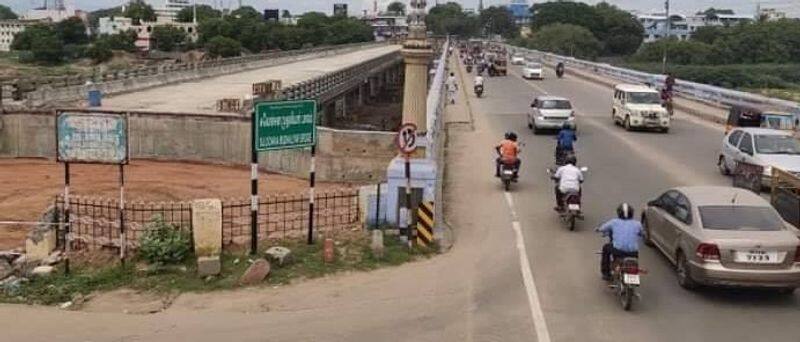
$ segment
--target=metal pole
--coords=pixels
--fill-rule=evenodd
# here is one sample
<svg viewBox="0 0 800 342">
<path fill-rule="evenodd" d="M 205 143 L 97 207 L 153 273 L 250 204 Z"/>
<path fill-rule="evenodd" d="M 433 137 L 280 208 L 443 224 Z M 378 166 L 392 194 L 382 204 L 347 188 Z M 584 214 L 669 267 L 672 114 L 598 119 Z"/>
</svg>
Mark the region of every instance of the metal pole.
<svg viewBox="0 0 800 342">
<path fill-rule="evenodd" d="M 120 163 L 119 168 L 119 181 L 120 185 L 119 198 L 119 214 L 120 236 L 120 260 L 123 265 L 125 261 L 127 243 L 126 239 L 125 218 L 124 186 L 125 182 L 124 173 L 124 165 Z"/>
<path fill-rule="evenodd" d="M 405 160 L 405 173 L 406 179 L 405 196 L 406 212 L 407 216 L 405 222 L 408 246 L 411 247 L 413 239 L 412 217 L 411 208 L 412 208 L 411 201 L 411 177 L 410 156 L 406 153 Z"/>
<path fill-rule="evenodd" d="M 309 184 L 309 206 L 308 229 L 307 244 L 312 245 L 313 243 L 314 212 L 315 190 L 315 163 L 316 145 L 312 145 L 311 148 L 310 173 Z"/>
<path fill-rule="evenodd" d="M 379 228 L 380 226 L 380 203 L 381 189 L 381 185 L 382 184 L 378 183 L 377 188 L 376 204 L 375 219 L 375 228 Z"/>
<path fill-rule="evenodd" d="M 65 182 L 64 189 L 64 212 L 65 230 L 64 263 L 65 267 L 64 270 L 67 275 L 70 273 L 70 265 L 71 237 L 70 210 L 69 193 L 70 189 L 70 179 L 69 162 L 64 162 L 64 177 Z"/>
<path fill-rule="evenodd" d="M 255 138 L 256 134 L 255 114 L 254 112 L 252 122 L 252 129 L 251 162 L 251 239 L 250 254 L 254 256 L 257 252 L 258 244 L 258 208 L 259 204 L 258 191 L 258 153 L 256 147 L 256 142 Z"/>
<path fill-rule="evenodd" d="M 662 64 L 662 74 L 665 74 L 667 69 L 668 47 L 671 31 L 670 5 L 669 0 L 665 0 L 666 24 L 666 31 L 664 48 Z"/>
</svg>

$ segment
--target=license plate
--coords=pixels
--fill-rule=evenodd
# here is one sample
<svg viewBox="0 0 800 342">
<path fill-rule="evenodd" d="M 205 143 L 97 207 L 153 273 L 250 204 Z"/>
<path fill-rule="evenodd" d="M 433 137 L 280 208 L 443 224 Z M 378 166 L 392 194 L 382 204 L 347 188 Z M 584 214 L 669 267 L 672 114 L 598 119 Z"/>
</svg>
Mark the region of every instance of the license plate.
<svg viewBox="0 0 800 342">
<path fill-rule="evenodd" d="M 623 281 L 625 284 L 638 285 L 640 284 L 640 278 L 638 274 L 623 274 Z"/>
<path fill-rule="evenodd" d="M 576 211 L 580 210 L 580 205 L 578 204 L 568 204 L 568 210 L 571 210 Z"/>
<path fill-rule="evenodd" d="M 506 170 L 505 172 L 504 170 L 504 174 L 507 175 L 513 175 L 513 171 Z"/>
<path fill-rule="evenodd" d="M 735 261 L 741 263 L 768 264 L 776 264 L 781 262 L 778 258 L 778 251 L 737 251 L 735 254 Z"/>
</svg>

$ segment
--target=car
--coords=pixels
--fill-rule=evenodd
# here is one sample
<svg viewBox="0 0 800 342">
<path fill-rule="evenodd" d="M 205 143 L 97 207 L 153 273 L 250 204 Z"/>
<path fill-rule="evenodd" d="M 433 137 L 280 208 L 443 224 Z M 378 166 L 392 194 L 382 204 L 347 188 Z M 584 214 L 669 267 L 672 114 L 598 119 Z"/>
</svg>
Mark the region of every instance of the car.
<svg viewBox="0 0 800 342">
<path fill-rule="evenodd" d="M 736 168 L 738 163 L 744 163 L 758 166 L 762 168 L 762 186 L 769 186 L 771 182 L 772 167 L 775 167 L 800 176 L 800 144 L 791 131 L 764 128 L 740 127 L 733 129 L 724 137 L 721 150 L 717 162 L 718 168 L 723 175 L 730 175 Z"/>
<path fill-rule="evenodd" d="M 671 120 L 669 113 L 661 104 L 661 100 L 659 92 L 653 89 L 643 85 L 625 84 L 615 85 L 613 97 L 612 118 L 615 124 L 623 125 L 627 131 L 636 128 L 640 128 L 655 129 L 665 133 L 669 131 Z"/>
<path fill-rule="evenodd" d="M 545 130 L 557 130 L 561 128 L 564 123 L 569 123 L 575 129 L 577 129 L 575 118 L 575 112 L 569 100 L 563 97 L 549 96 L 537 96 L 531 104 L 532 109 L 528 116 L 528 126 L 533 130 L 534 134 L 538 134 Z"/>
<path fill-rule="evenodd" d="M 537 62 L 528 62 L 523 68 L 522 73 L 522 77 L 526 79 L 543 79 L 544 72 L 542 64 Z"/>
<path fill-rule="evenodd" d="M 522 55 L 516 54 L 511 57 L 511 64 L 514 65 L 523 65 L 525 61 L 525 57 Z"/>
<path fill-rule="evenodd" d="M 735 105 L 730 108 L 727 120 L 726 129 L 725 133 L 727 134 L 735 127 L 759 127 L 783 130 L 793 131 L 797 129 L 798 124 L 794 114 L 783 110 L 771 108 L 764 109 L 755 107 L 739 105 Z"/>
<path fill-rule="evenodd" d="M 786 223 L 768 201 L 751 191 L 739 188 L 719 186 L 694 186 L 669 189 L 646 205 L 641 217 L 645 244 L 655 247 L 675 266 L 679 285 L 688 289 L 703 285 L 708 286 L 771 288 L 784 293 L 790 293 L 800 286 L 800 242 L 793 227 Z"/>
</svg>

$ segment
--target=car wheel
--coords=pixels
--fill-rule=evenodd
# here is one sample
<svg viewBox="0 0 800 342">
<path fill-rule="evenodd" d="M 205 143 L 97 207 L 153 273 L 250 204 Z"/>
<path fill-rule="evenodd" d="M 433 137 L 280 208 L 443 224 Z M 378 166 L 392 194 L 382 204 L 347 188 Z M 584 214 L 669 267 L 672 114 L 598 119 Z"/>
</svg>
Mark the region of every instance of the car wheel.
<svg viewBox="0 0 800 342">
<path fill-rule="evenodd" d="M 650 247 L 654 246 L 651 235 L 651 231 L 647 218 L 643 214 L 642 218 L 641 223 L 643 227 L 643 232 L 644 236 L 643 238 L 644 244 Z"/>
<path fill-rule="evenodd" d="M 667 134 L 668 132 L 669 134 L 669 129 L 670 128 L 666 127 L 661 129 L 661 133 Z"/>
<path fill-rule="evenodd" d="M 541 131 L 535 124 L 534 122 L 533 127 L 533 132 L 535 135 L 539 135 L 541 132 Z"/>
<path fill-rule="evenodd" d="M 718 167 L 720 171 L 721 174 L 727 176 L 731 173 L 727 166 L 727 164 L 724 156 L 720 155 L 719 159 L 718 160 Z"/>
<path fill-rule="evenodd" d="M 696 288 L 697 284 L 694 280 L 691 275 L 689 264 L 686 258 L 682 252 L 680 252 L 677 257 L 676 271 L 679 285 L 685 289 L 691 290 Z"/>
<path fill-rule="evenodd" d="M 631 131 L 632 128 L 630 122 L 630 117 L 628 116 L 626 116 L 624 122 L 624 126 L 625 130 L 630 131 Z"/>
<path fill-rule="evenodd" d="M 776 290 L 777 294 L 781 295 L 788 296 L 793 294 L 796 288 L 792 287 L 788 287 L 790 288 L 781 288 Z"/>
<path fill-rule="evenodd" d="M 529 129 L 533 129 L 533 124 L 530 122 L 528 122 L 528 125 L 527 125 Z"/>
</svg>

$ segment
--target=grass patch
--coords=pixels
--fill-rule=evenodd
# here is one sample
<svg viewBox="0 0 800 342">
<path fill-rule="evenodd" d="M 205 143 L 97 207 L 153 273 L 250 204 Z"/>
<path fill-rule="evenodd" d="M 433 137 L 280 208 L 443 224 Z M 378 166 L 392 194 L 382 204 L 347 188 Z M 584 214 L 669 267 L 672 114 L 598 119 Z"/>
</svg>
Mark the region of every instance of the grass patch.
<svg viewBox="0 0 800 342">
<path fill-rule="evenodd" d="M 130 261 L 126 265 L 92 266 L 75 265 L 69 277 L 63 274 L 63 269 L 58 269 L 50 276 L 31 280 L 15 288 L 0 289 L 0 302 L 53 305 L 71 300 L 77 294 L 87 295 L 94 292 L 125 288 L 161 294 L 170 294 L 186 292 L 201 292 L 230 289 L 240 287 L 238 280 L 249 266 L 249 256 L 245 254 L 225 254 L 221 256 L 222 272 L 218 277 L 201 278 L 196 275 L 195 260 L 187 261 L 184 265 L 185 271 L 172 268 L 153 271 L 143 271 Z M 380 259 L 371 252 L 369 240 L 360 232 L 358 236 L 339 241 L 335 247 L 336 253 L 335 261 L 331 263 L 323 263 L 323 243 L 320 241 L 310 246 L 301 241 L 286 242 L 281 245 L 292 249 L 293 261 L 282 267 L 273 264 L 271 272 L 263 285 L 284 285 L 300 279 L 310 279 L 345 271 L 368 271 L 383 267 L 398 265 L 432 255 L 436 252 L 435 248 L 422 248 L 416 247 L 409 249 L 396 237 L 386 235 L 384 254 Z"/>
</svg>

